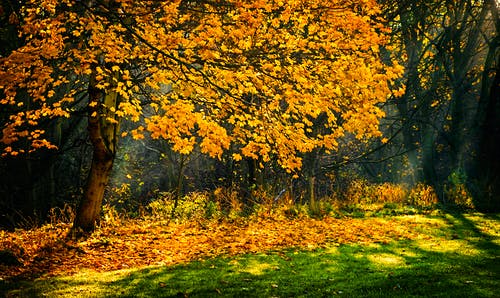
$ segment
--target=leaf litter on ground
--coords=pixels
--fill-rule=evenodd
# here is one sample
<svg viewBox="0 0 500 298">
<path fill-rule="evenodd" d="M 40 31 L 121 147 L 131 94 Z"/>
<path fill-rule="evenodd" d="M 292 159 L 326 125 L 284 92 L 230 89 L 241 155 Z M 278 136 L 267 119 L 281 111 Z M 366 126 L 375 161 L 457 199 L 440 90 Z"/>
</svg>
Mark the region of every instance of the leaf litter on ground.
<svg viewBox="0 0 500 298">
<path fill-rule="evenodd" d="M 172 265 L 224 255 L 233 256 L 246 253 L 254 253 L 293 247 L 304 249 L 313 249 L 333 245 L 356 243 L 387 243 L 394 240 L 415 239 L 422 236 L 415 227 L 419 224 L 408 218 L 404 220 L 393 218 L 338 218 L 326 217 L 322 219 L 303 218 L 293 219 L 265 217 L 255 219 L 198 221 L 177 223 L 146 219 L 125 220 L 118 224 L 101 226 L 86 239 L 75 241 L 66 236 L 70 228 L 69 224 L 48 225 L 30 230 L 18 230 L 14 232 L 0 231 L 0 250 L 9 251 L 16 255 L 21 264 L 16 266 L 0 264 L 0 279 L 19 278 L 32 278 L 41 276 L 70 275 L 84 269 L 103 271 L 142 267 L 153 265 Z"/>
</svg>

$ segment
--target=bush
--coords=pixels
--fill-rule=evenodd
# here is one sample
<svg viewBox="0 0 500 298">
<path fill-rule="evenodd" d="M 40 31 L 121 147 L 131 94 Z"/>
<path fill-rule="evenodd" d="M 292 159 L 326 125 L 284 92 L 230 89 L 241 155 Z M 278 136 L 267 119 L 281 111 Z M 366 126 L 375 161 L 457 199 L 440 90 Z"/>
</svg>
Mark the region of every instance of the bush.
<svg viewBox="0 0 500 298">
<path fill-rule="evenodd" d="M 75 217 L 76 212 L 74 207 L 69 204 L 65 204 L 61 207 L 55 207 L 50 209 L 48 213 L 48 217 L 50 224 L 55 225 L 61 223 L 68 223 L 66 224 L 72 223 Z"/>
<path fill-rule="evenodd" d="M 438 203 L 438 197 L 433 187 L 425 184 L 419 183 L 411 190 L 408 199 L 407 203 L 414 206 L 423 207 L 431 207 Z"/>
<path fill-rule="evenodd" d="M 468 209 L 474 209 L 475 207 L 473 202 L 473 198 L 471 194 L 467 188 L 465 184 L 459 183 L 461 184 L 453 184 L 445 186 L 445 193 L 447 202 L 457 206 L 458 207 Z"/>
<path fill-rule="evenodd" d="M 178 199 L 177 206 L 175 206 L 175 195 L 171 193 L 164 193 L 160 194 L 163 198 L 158 199 L 148 204 L 148 209 L 149 207 L 152 216 L 157 219 L 166 220 L 173 218 L 181 220 L 206 218 L 207 214 L 207 206 L 211 206 L 212 210 L 215 206 L 209 204 L 209 198 L 206 193 L 194 192 Z M 209 215 L 214 216 L 213 212 Z"/>
<path fill-rule="evenodd" d="M 225 218 L 231 220 L 247 217 L 251 220 L 260 217 L 285 218 L 300 218 L 304 217 L 319 218 L 326 216 L 347 216 L 360 217 L 384 214 L 409 213 L 422 211 L 422 207 L 431 208 L 438 202 L 438 198 L 433 188 L 427 185 L 419 184 L 410 190 L 406 185 L 389 183 L 373 184 L 361 179 L 353 179 L 344 194 L 334 193 L 328 197 L 322 198 L 312 203 L 297 203 L 288 193 L 278 198 L 263 189 L 253 190 L 251 203 L 248 197 L 243 197 L 237 187 L 220 187 L 211 192 L 194 192 L 177 199 L 177 207 L 175 195 L 171 193 L 160 193 L 160 198 L 148 204 L 148 209 L 152 217 L 162 220 L 169 220 L 173 218 L 180 221 L 192 220 L 215 219 Z M 114 213 L 108 211 L 108 216 L 112 220 Z M 408 210 L 409 207 L 404 205 L 413 206 L 417 209 Z"/>
<path fill-rule="evenodd" d="M 389 183 L 384 183 L 375 187 L 376 194 L 376 202 L 385 203 L 401 203 L 405 202 L 408 195 L 408 191 L 406 186 L 404 185 Z"/>
<path fill-rule="evenodd" d="M 470 209 L 474 209 L 473 198 L 466 184 L 468 179 L 465 170 L 461 169 L 457 169 L 450 174 L 448 178 L 448 183 L 444 186 L 444 191 L 447 201 L 447 202 L 462 208 Z"/>
</svg>

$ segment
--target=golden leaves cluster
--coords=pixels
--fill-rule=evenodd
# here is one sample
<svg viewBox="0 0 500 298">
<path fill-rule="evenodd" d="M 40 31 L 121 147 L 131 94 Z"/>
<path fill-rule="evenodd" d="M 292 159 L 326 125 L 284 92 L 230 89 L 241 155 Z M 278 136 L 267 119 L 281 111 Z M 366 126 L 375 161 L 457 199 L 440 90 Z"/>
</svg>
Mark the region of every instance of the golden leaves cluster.
<svg viewBox="0 0 500 298">
<path fill-rule="evenodd" d="M 29 99 L 40 104 L 26 108 L 5 127 L 2 140 L 11 142 L 38 122 L 27 125 L 26 115 L 45 101 L 46 116 L 67 115 L 77 93 L 84 88 L 89 76 L 94 75 L 102 92 L 119 92 L 120 103 L 114 112 L 119 117 L 126 117 L 138 122 L 138 129 L 131 133 L 137 138 L 148 132 L 155 138 L 162 138 L 172 143 L 174 150 L 187 155 L 198 145 L 204 153 L 220 157 L 223 151 L 232 148 L 237 159 L 243 156 L 268 161 L 275 158 L 286 170 L 293 171 L 301 166 L 300 154 L 321 146 L 331 151 L 337 148 L 339 139 L 350 133 L 361 139 L 380 135 L 377 122 L 385 115 L 379 107 L 391 93 L 391 85 L 402 75 L 402 67 L 395 62 L 387 66 L 380 58 L 380 48 L 388 43 L 388 30 L 380 24 L 378 4 L 373 0 L 312 1 L 230 0 L 223 2 L 201 2 L 169 1 L 160 5 L 156 2 L 124 0 L 102 2 L 114 4 L 113 9 L 103 5 L 79 10 L 69 1 L 32 0 L 32 5 L 25 11 L 31 24 L 23 27 L 23 34 L 29 37 L 27 45 L 0 60 L 0 78 L 8 77 L 0 88 L 6 95 L 0 104 L 15 106 L 21 103 L 21 87 L 28 88 Z M 118 82 L 109 86 L 109 77 L 118 78 Z M 13 71 L 24 74 L 15 78 L 9 78 Z"/>
</svg>

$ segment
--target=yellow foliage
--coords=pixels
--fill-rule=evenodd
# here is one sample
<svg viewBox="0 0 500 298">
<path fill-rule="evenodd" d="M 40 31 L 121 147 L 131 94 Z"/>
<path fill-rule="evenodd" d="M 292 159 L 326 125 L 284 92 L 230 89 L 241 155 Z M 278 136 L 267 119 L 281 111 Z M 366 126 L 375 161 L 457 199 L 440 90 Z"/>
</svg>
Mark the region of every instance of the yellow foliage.
<svg viewBox="0 0 500 298">
<path fill-rule="evenodd" d="M 408 194 L 408 191 L 405 186 L 400 184 L 384 183 L 376 187 L 376 202 L 393 203 L 404 203 Z"/>
<path fill-rule="evenodd" d="M 469 191 L 464 183 L 459 183 L 450 185 L 445 188 L 445 194 L 448 202 L 464 208 L 474 209 L 473 197 L 470 191 Z"/>
<path fill-rule="evenodd" d="M 388 45 L 388 31 L 377 17 L 381 10 L 375 0 L 355 1 L 333 0 L 326 5 L 320 0 L 269 1 L 227 0 L 223 6 L 213 2 L 168 1 L 164 3 L 124 0 L 113 2 L 121 20 L 96 4 L 80 9 L 74 7 L 84 4 L 72 1 L 32 0 L 27 2 L 23 12 L 25 18 L 21 28 L 26 44 L 0 60 L 0 90 L 5 96 L 0 101 L 1 106 L 21 106 L 26 114 L 16 116 L 4 126 L 2 139 L 4 152 L 20 140 L 26 123 L 35 127 L 42 117 L 68 117 L 75 100 L 86 98 L 79 95 L 91 86 L 106 94 L 118 94 L 117 107 L 106 107 L 95 101 L 86 102 L 94 117 L 107 117 L 115 122 L 124 117 L 144 124 L 144 129 L 132 130 L 132 136 L 137 139 L 149 134 L 154 138 L 163 138 L 172 144 L 174 150 L 188 155 L 198 143 L 203 153 L 219 158 L 232 144 L 239 144 L 235 159 L 244 157 L 257 158 L 267 161 L 274 157 L 289 172 L 301 167 L 300 153 L 309 152 L 318 146 L 334 151 L 338 146 L 338 139 L 348 132 L 360 139 L 381 136 L 377 125 L 384 114 L 378 106 L 392 94 L 400 94 L 402 89 L 391 91 L 391 87 L 404 71 L 397 61 L 388 65 L 383 63 L 379 53 L 380 47 Z M 322 115 L 328 115 L 328 120 L 321 134 L 314 133 L 315 122 Z M 32 147 L 50 147 L 39 134 L 29 140 Z M 28 107 L 22 104 L 21 90 L 26 90 L 33 104 Z"/>
<path fill-rule="evenodd" d="M 438 202 L 438 197 L 433 187 L 431 186 L 419 183 L 413 189 L 412 188 L 408 197 L 408 203 L 416 206 L 427 207 L 432 206 Z"/>
</svg>

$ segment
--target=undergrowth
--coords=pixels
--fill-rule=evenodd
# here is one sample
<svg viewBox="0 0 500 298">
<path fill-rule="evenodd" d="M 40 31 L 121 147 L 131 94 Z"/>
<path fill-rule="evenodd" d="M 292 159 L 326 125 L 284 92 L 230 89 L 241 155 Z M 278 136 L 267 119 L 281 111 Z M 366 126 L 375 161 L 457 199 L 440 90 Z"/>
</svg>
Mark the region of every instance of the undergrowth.
<svg viewBox="0 0 500 298">
<path fill-rule="evenodd" d="M 355 218 L 400 215 L 429 214 L 444 210 L 474 210 L 470 194 L 464 190 L 463 185 L 447 189 L 447 198 L 444 202 L 440 202 L 436 193 L 431 186 L 420 184 L 410 188 L 403 184 L 395 184 L 389 183 L 375 184 L 369 183 L 365 180 L 360 179 L 351 181 L 346 191 L 342 194 L 334 193 L 329 196 L 310 202 L 303 198 L 292 197 L 288 192 L 284 192 L 277 196 L 260 188 L 253 190 L 251 198 L 242 199 L 239 192 L 234 187 L 226 188 L 219 187 L 212 191 L 194 192 L 182 196 L 178 196 L 170 192 L 159 192 L 145 205 L 123 204 L 134 199 L 128 196 L 129 192 L 115 193 L 112 198 L 107 200 L 103 207 L 100 225 L 118 225 L 122 220 L 136 218 L 180 223 L 191 221 L 232 220 L 250 220 L 258 218 L 284 218 L 288 219 L 332 217 L 336 218 L 351 217 Z M 48 215 L 48 223 L 54 225 L 61 223 L 71 224 L 75 214 L 75 210 L 73 206 L 66 204 L 61 207 L 51 209 Z M 39 222 L 25 221 L 21 228 L 28 229 L 43 225 Z"/>
<path fill-rule="evenodd" d="M 143 208 L 146 212 L 140 212 L 141 216 L 151 217 L 160 220 L 172 220 L 179 222 L 190 220 L 198 220 L 227 219 L 267 217 L 302 218 L 321 218 L 327 216 L 339 218 L 346 217 L 363 217 L 412 214 L 425 214 L 434 212 L 443 207 L 443 202 L 439 202 L 437 194 L 431 186 L 419 184 L 410 189 L 404 185 L 387 183 L 379 184 L 371 184 L 363 180 L 354 180 L 351 184 L 347 192 L 341 195 L 335 194 L 310 202 L 302 198 L 293 198 L 288 192 L 277 196 L 260 189 L 253 190 L 251 199 L 242 200 L 239 196 L 238 192 L 231 188 L 218 188 L 212 191 L 195 192 L 179 197 L 167 192 L 159 193 L 156 199 Z M 473 210 L 473 206 L 470 200 L 454 193 L 446 202 L 446 207 Z M 115 212 L 112 205 L 107 205 L 105 211 L 111 213 Z M 103 218 L 115 218 L 111 215 Z"/>
</svg>

